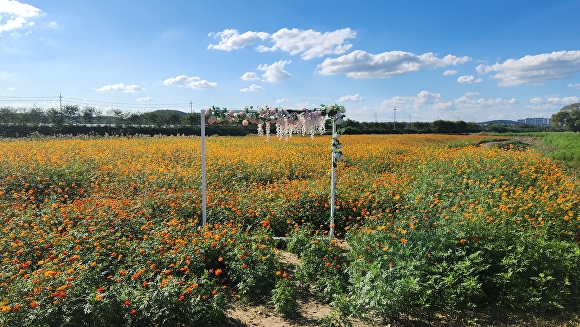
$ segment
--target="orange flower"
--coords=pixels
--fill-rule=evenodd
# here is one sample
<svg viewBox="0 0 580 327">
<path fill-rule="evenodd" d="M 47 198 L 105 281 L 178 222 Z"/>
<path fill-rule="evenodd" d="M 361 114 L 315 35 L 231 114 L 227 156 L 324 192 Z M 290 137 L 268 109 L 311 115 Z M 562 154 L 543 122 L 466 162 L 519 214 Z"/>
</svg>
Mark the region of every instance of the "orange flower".
<svg viewBox="0 0 580 327">
<path fill-rule="evenodd" d="M 403 243 L 407 243 L 408 240 L 404 238 L 402 238 L 399 240 Z"/>
<path fill-rule="evenodd" d="M 215 275 L 218 276 L 222 273 L 222 269 L 219 269 L 219 268 L 215 270 Z"/>
</svg>

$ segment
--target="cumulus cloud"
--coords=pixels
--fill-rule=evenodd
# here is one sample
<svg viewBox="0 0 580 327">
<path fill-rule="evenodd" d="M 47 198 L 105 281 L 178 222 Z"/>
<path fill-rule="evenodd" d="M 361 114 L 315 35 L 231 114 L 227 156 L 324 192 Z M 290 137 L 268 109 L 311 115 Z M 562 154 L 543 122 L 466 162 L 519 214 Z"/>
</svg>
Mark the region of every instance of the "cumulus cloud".
<svg viewBox="0 0 580 327">
<path fill-rule="evenodd" d="M 488 99 L 477 97 L 478 92 L 469 92 L 460 97 L 445 101 L 440 94 L 423 90 L 414 96 L 398 96 L 386 99 L 381 103 L 380 109 L 391 110 L 397 107 L 397 111 L 402 110 L 420 112 L 421 115 L 429 115 L 429 111 L 433 115 L 442 111 L 452 111 L 457 115 L 463 115 L 467 116 L 471 115 L 475 112 L 479 112 L 483 109 L 493 110 L 494 108 L 509 107 L 518 103 L 515 98 L 507 99 L 500 98 Z"/>
<path fill-rule="evenodd" d="M 42 16 L 42 11 L 32 5 L 21 3 L 15 0 L 0 0 L 0 33 L 7 31 L 29 27 L 36 23 L 30 19 Z"/>
<path fill-rule="evenodd" d="M 280 60 L 280 61 L 274 63 L 270 65 L 262 64 L 264 65 L 259 65 L 258 70 L 264 71 L 264 74 L 262 76 L 264 81 L 271 82 L 280 82 L 286 79 L 292 75 L 284 70 L 285 65 L 290 64 L 292 61 L 284 61 Z"/>
<path fill-rule="evenodd" d="M 475 79 L 473 75 L 464 75 L 459 77 L 458 76 L 457 82 L 463 84 L 467 83 L 469 84 L 474 82 L 476 83 L 484 81 L 481 78 Z"/>
<path fill-rule="evenodd" d="M 6 90 L 10 91 L 14 91 L 17 89 L 13 87 L 10 87 Z"/>
<path fill-rule="evenodd" d="M 559 80 L 569 78 L 580 71 L 580 50 L 574 51 L 561 51 L 544 54 L 534 55 L 528 55 L 519 59 L 509 59 L 501 63 L 497 63 L 493 65 L 477 65 L 476 70 L 481 74 L 485 74 L 495 72 L 491 77 L 499 80 L 498 86 L 511 86 L 524 84 L 531 85 L 537 85 L 552 80 Z"/>
<path fill-rule="evenodd" d="M 256 84 L 252 84 L 250 87 L 241 89 L 238 91 L 243 92 L 253 92 L 259 90 L 264 90 L 264 88 L 263 87 Z"/>
<path fill-rule="evenodd" d="M 457 71 L 455 70 L 445 70 L 443 74 L 443 75 L 447 76 L 448 75 L 453 75 L 457 74 Z"/>
<path fill-rule="evenodd" d="M 457 82 L 460 83 L 464 84 L 465 83 L 472 83 L 474 79 L 474 76 L 470 75 L 465 75 L 457 78 Z"/>
<path fill-rule="evenodd" d="M 253 72 L 247 72 L 239 78 L 241 78 L 243 80 L 248 81 L 252 81 L 259 80 L 259 78 L 257 74 Z"/>
<path fill-rule="evenodd" d="M 213 33 L 209 33 L 209 37 L 220 38 L 219 44 L 210 44 L 207 49 L 213 49 L 229 51 L 242 48 L 248 45 L 261 41 L 267 40 L 273 42 L 274 46 L 269 46 L 262 44 L 258 45 L 255 49 L 260 52 L 276 51 L 278 50 L 290 53 L 292 55 L 300 54 L 302 59 L 308 60 L 330 54 L 343 54 L 353 46 L 345 40 L 356 37 L 356 32 L 348 28 L 322 33 L 318 31 L 282 28 L 273 34 L 249 31 L 241 34 L 235 29 L 227 29 L 221 32 Z"/>
<path fill-rule="evenodd" d="M 459 98 L 453 100 L 453 103 L 456 108 L 490 108 L 496 106 L 501 106 L 517 104 L 518 103 L 517 99 L 513 98 L 509 99 L 498 98 L 492 99 L 486 99 L 482 98 L 478 99 L 474 99 L 468 98 L 475 93 L 467 93 Z"/>
<path fill-rule="evenodd" d="M 413 105 L 414 108 L 419 108 L 423 105 L 425 104 L 430 105 L 440 102 L 441 94 L 438 93 L 434 93 L 424 90 L 420 92 L 419 92 L 417 96 L 415 97 Z"/>
<path fill-rule="evenodd" d="M 213 87 L 217 86 L 217 82 L 210 82 L 206 80 L 202 80 L 201 78 L 196 76 L 192 77 L 189 77 L 185 75 L 181 75 L 179 76 L 167 79 L 163 83 L 164 85 L 169 86 L 176 86 L 183 87 L 196 90 L 204 90 Z"/>
<path fill-rule="evenodd" d="M 576 83 L 578 84 L 568 84 L 567 86 L 571 88 L 573 88 L 580 89 L 580 83 Z"/>
<path fill-rule="evenodd" d="M 340 54 L 344 53 L 352 47 L 352 44 L 347 44 L 346 39 L 355 38 L 357 33 L 349 28 L 340 29 L 335 31 L 323 33 L 312 30 L 300 30 L 295 28 L 291 29 L 283 28 L 271 35 L 271 40 L 274 41 L 274 46 L 270 47 L 260 45 L 255 49 L 261 52 L 281 50 L 289 53 L 292 55 L 301 54 L 302 59 L 307 60 L 330 54 Z"/>
<path fill-rule="evenodd" d="M 361 50 L 355 50 L 349 54 L 341 56 L 337 58 L 327 58 L 315 68 L 317 73 L 323 75 L 329 75 L 344 74 L 349 77 L 354 78 L 389 78 L 395 76 L 425 69 L 462 64 L 472 59 L 468 57 L 458 57 L 451 55 L 447 55 L 442 58 L 438 58 L 434 53 L 426 53 L 419 55 L 407 52 L 397 51 L 386 52 L 375 55 Z"/>
<path fill-rule="evenodd" d="M 269 37 L 269 34 L 264 32 L 255 32 L 249 31 L 242 34 L 239 34 L 237 30 L 233 29 L 225 29 L 224 31 L 215 33 L 209 33 L 208 36 L 221 39 L 217 45 L 211 44 L 206 48 L 210 49 L 214 49 L 219 50 L 229 51 L 242 48 L 259 40 L 263 40 Z"/>
<path fill-rule="evenodd" d="M 361 102 L 365 100 L 358 94 L 354 94 L 356 95 L 348 95 L 340 97 L 337 102 Z"/>
<path fill-rule="evenodd" d="M 277 103 L 282 103 L 289 102 L 289 99 L 284 98 L 282 99 L 278 99 L 274 102 Z"/>
<path fill-rule="evenodd" d="M 138 85 L 125 85 L 121 83 L 119 84 L 110 85 L 106 85 L 97 90 L 97 91 L 108 92 L 118 92 L 133 93 L 138 92 L 146 90 L 144 89 Z"/>
<path fill-rule="evenodd" d="M 137 102 L 145 103 L 149 103 L 154 101 L 154 99 L 152 97 L 149 96 L 145 97 L 136 99 Z"/>
<path fill-rule="evenodd" d="M 530 103 L 537 105 L 545 104 L 562 105 L 566 105 L 574 103 L 580 102 L 580 97 L 576 96 L 571 96 L 562 98 L 558 97 L 552 97 L 545 99 L 543 99 L 539 97 L 537 97 L 530 99 Z"/>
</svg>

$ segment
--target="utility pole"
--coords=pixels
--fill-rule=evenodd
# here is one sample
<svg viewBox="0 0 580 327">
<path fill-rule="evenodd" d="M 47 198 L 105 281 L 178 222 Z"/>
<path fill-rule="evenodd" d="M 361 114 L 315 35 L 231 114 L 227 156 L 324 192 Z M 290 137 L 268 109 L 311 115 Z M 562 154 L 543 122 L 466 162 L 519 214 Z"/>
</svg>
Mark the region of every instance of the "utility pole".
<svg viewBox="0 0 580 327">
<path fill-rule="evenodd" d="M 411 115 L 409 115 L 409 122 L 411 125 Z"/>
<path fill-rule="evenodd" d="M 60 101 L 59 106 L 59 111 L 62 112 L 62 96 L 59 92 L 59 103 Z"/>
<path fill-rule="evenodd" d="M 393 130 L 396 130 L 396 110 L 398 109 L 394 108 L 394 117 L 393 126 Z"/>
<path fill-rule="evenodd" d="M 190 103 L 190 113 L 193 114 L 193 104 L 191 100 Z"/>
</svg>

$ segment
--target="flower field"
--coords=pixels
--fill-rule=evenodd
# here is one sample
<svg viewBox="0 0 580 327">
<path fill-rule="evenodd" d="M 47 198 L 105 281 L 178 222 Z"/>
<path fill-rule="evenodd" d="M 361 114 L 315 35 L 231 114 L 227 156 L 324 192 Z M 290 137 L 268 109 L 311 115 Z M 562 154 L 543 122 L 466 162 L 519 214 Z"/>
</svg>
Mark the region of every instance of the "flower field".
<svg viewBox="0 0 580 327">
<path fill-rule="evenodd" d="M 250 303 L 270 301 L 281 314 L 291 314 L 298 292 L 313 292 L 336 308 L 331 319 L 346 322 L 350 317 L 383 320 L 395 319 L 403 315 L 428 316 L 439 313 L 452 314 L 489 307 L 546 311 L 577 310 L 580 299 L 580 192 L 578 179 L 565 173 L 557 163 L 534 151 L 480 146 L 480 142 L 494 138 L 479 136 L 425 135 L 342 135 L 344 159 L 337 166 L 335 229 L 337 238 L 347 240 L 347 248 L 328 238 L 331 157 L 329 136 L 266 142 L 260 137 L 207 137 L 207 227 L 201 227 L 201 195 L 200 138 L 179 137 L 0 139 L 0 308 L 0 326 L 91 326 L 210 325 L 220 320 L 232 300 Z M 279 261 L 278 236 L 287 236 L 285 246 L 300 257 L 303 263 L 292 273 Z"/>
</svg>

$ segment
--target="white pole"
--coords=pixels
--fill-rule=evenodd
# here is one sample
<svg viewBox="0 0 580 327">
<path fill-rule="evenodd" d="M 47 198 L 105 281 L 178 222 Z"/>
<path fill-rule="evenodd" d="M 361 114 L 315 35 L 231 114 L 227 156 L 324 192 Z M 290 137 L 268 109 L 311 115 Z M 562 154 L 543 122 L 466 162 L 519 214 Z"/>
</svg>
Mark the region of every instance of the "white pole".
<svg viewBox="0 0 580 327">
<path fill-rule="evenodd" d="M 201 159 L 202 181 L 202 225 L 205 226 L 206 224 L 206 208 L 207 204 L 206 191 L 206 164 L 205 141 L 205 110 L 201 109 L 200 121 L 201 123 Z"/>
<path fill-rule="evenodd" d="M 332 165 L 331 172 L 331 199 L 330 203 L 331 215 L 331 219 L 330 230 L 329 235 L 331 239 L 334 237 L 334 222 L 335 200 L 335 185 L 336 181 L 335 170 L 335 165 L 334 152 L 332 148 L 334 145 L 333 143 L 331 146 L 331 167 Z M 332 136 L 333 138 L 336 132 L 336 127 L 334 117 L 332 119 Z"/>
</svg>

